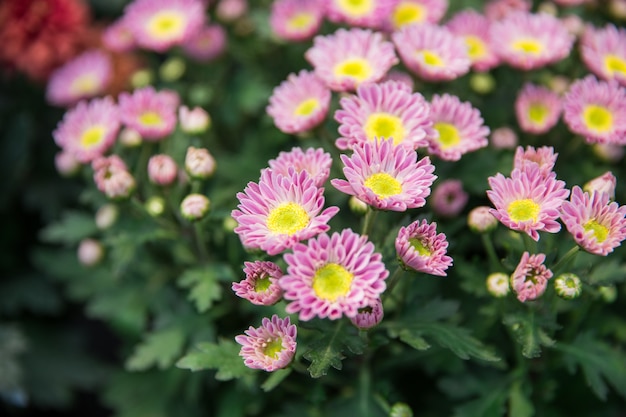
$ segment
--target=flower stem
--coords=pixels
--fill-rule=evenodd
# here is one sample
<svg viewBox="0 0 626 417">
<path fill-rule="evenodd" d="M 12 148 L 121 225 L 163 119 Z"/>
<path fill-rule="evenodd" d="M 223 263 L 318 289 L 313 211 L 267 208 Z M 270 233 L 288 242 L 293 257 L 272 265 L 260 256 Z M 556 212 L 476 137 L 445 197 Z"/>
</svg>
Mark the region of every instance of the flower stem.
<svg viewBox="0 0 626 417">
<path fill-rule="evenodd" d="M 497 270 L 499 265 L 500 265 L 500 261 L 496 253 L 490 233 L 482 233 L 481 238 L 484 248 L 487 253 L 491 266 L 492 270 Z"/>
<path fill-rule="evenodd" d="M 580 248 L 578 245 L 575 245 L 551 268 L 554 276 L 557 276 L 561 269 L 565 268 L 572 262 L 578 253 Z"/>
<path fill-rule="evenodd" d="M 370 207 L 368 207 L 365 217 L 364 216 L 363 226 L 361 234 L 364 235 L 369 235 L 371 232 L 373 228 L 375 218 L 378 212 L 378 210 L 376 210 Z"/>
<path fill-rule="evenodd" d="M 209 258 L 207 248 L 205 243 L 203 231 L 201 225 L 198 223 L 194 223 L 194 232 L 196 240 L 197 248 L 198 246 L 199 257 L 202 262 L 207 262 Z"/>
<path fill-rule="evenodd" d="M 360 367 L 359 376 L 359 400 L 360 416 L 368 417 L 370 414 L 369 405 L 369 401 L 371 386 L 370 357 L 369 353 L 366 352 L 364 356 L 364 360 Z"/>
<path fill-rule="evenodd" d="M 534 254 L 536 251 L 536 243 L 527 233 L 521 232 L 524 244 L 525 250 L 530 254 Z"/>
</svg>

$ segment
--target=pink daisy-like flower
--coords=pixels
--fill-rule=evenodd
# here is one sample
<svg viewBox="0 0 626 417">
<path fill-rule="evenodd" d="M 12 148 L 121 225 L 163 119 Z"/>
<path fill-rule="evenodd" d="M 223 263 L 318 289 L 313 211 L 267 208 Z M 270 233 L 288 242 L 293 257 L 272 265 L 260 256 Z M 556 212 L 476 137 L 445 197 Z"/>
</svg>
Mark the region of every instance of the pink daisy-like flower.
<svg viewBox="0 0 626 417">
<path fill-rule="evenodd" d="M 560 231 L 561 227 L 557 220 L 560 215 L 560 206 L 569 194 L 569 190 L 565 188 L 565 182 L 556 179 L 556 173 L 552 172 L 547 175 L 543 175 L 538 165 L 530 164 L 524 169 L 514 169 L 509 177 L 505 177 L 500 173 L 487 179 L 491 189 L 486 191 L 488 197 L 496 208 L 490 211 L 496 218 L 508 228 L 526 233 L 535 241 L 539 240 L 538 230 L 553 233 Z"/>
<path fill-rule="evenodd" d="M 469 199 L 468 193 L 464 191 L 462 181 L 454 179 L 441 181 L 433 190 L 430 201 L 434 211 L 438 215 L 444 217 L 457 217 L 465 207 Z"/>
<path fill-rule="evenodd" d="M 344 97 L 340 100 L 340 108 L 335 113 L 335 118 L 340 124 L 338 130 L 341 137 L 336 140 L 336 146 L 341 150 L 351 149 L 356 145 L 383 137 L 389 139 L 393 138 L 394 145 L 400 145 L 411 150 L 427 145 L 427 137 L 435 134 L 430 116 L 430 106 L 421 94 L 412 92 L 410 88 L 405 84 L 393 81 L 388 81 L 380 84 L 367 84 L 359 86 L 355 95 Z"/>
<path fill-rule="evenodd" d="M 530 12 L 532 5 L 532 0 L 489 0 L 485 6 L 484 10 L 487 18 L 493 21 L 504 19 L 509 14 L 516 12 Z"/>
<path fill-rule="evenodd" d="M 79 102 L 77 106 L 65 113 L 63 119 L 52 134 L 57 145 L 70 154 L 81 163 L 87 163 L 101 156 L 109 150 L 114 143 L 120 126 L 120 115 L 117 107 L 110 96 L 100 99 L 95 99 L 89 102 L 83 101 Z"/>
<path fill-rule="evenodd" d="M 124 92 L 119 95 L 119 105 L 122 122 L 127 126 L 137 131 L 145 140 L 156 141 L 162 139 L 174 131 L 177 122 L 176 113 L 178 105 L 178 99 L 173 96 L 174 92 L 168 91 L 163 91 L 157 92 L 153 87 L 149 86 L 136 90 L 131 94 Z"/>
<path fill-rule="evenodd" d="M 235 341 L 242 346 L 239 354 L 244 360 L 245 365 L 249 368 L 254 369 L 261 369 L 265 371 L 270 372 L 283 368 L 289 365 L 295 354 L 297 345 L 296 339 L 297 335 L 297 327 L 291 323 L 289 317 L 282 319 L 275 315 L 270 318 L 263 318 L 261 327 L 255 328 L 251 326 L 245 331 L 245 335 L 239 335 L 235 337 Z"/>
<path fill-rule="evenodd" d="M 78 56 L 53 72 L 47 85 L 46 93 L 46 97 L 49 103 L 59 106 L 69 107 L 82 99 L 95 97 L 103 92 L 110 82 L 112 75 L 112 63 L 110 57 L 104 52 L 100 50 L 90 50 Z"/>
<path fill-rule="evenodd" d="M 316 187 L 322 187 L 330 175 L 330 170 L 332 163 L 332 159 L 329 153 L 325 152 L 323 148 L 308 148 L 305 152 L 299 147 L 295 147 L 289 152 L 280 152 L 276 159 L 268 160 L 269 167 L 276 173 L 287 176 L 291 168 L 297 172 L 306 171 L 309 176 L 313 179 Z"/>
<path fill-rule="evenodd" d="M 416 151 L 394 145 L 391 139 L 371 142 L 365 142 L 355 147 L 352 156 L 341 155 L 341 159 L 344 164 L 343 172 L 347 180 L 337 179 L 332 179 L 331 184 L 341 192 L 354 196 L 373 207 L 381 210 L 404 211 L 408 209 L 421 207 L 425 205 L 425 199 L 431 192 L 430 187 L 437 177 L 433 175 L 434 167 L 427 156 L 418 161 Z"/>
<path fill-rule="evenodd" d="M 374 251 L 374 245 L 367 238 L 345 228 L 341 233 L 333 233 L 331 237 L 325 233 L 309 240 L 307 244 L 298 243 L 293 249 L 293 253 L 285 254 L 284 259 L 287 264 L 287 273 L 278 281 L 284 292 L 284 298 L 291 301 L 286 308 L 287 313 L 299 313 L 300 320 L 307 321 L 316 316 L 321 318 L 338 319 L 344 315 L 348 317 L 355 317 L 360 309 L 372 304 L 386 288 L 385 280 L 388 274 L 380 254 Z"/>
<path fill-rule="evenodd" d="M 546 88 L 529 83 L 527 82 L 519 93 L 515 102 L 515 110 L 519 126 L 525 132 L 537 134 L 545 133 L 555 126 L 560 117 L 562 107 L 560 98 L 558 94 Z"/>
<path fill-rule="evenodd" d="M 382 301 L 378 298 L 369 305 L 365 307 L 358 309 L 357 315 L 349 318 L 352 324 L 360 329 L 366 330 L 371 328 L 375 326 L 381 322 L 384 316 L 384 313 Z"/>
<path fill-rule="evenodd" d="M 421 221 L 417 220 L 406 227 L 401 227 L 395 241 L 395 247 L 400 261 L 403 267 L 432 275 L 443 276 L 447 275 L 446 270 L 453 264 L 453 259 L 446 255 L 448 244 L 445 234 L 441 233 L 437 234 L 435 222 L 429 224 L 425 219 Z"/>
<path fill-rule="evenodd" d="M 301 133 L 309 130 L 320 124 L 326 117 L 330 104 L 331 92 L 322 80 L 313 73 L 302 69 L 298 74 L 290 74 L 287 79 L 274 89 L 266 111 L 274 120 L 275 125 L 283 132 L 291 134 Z"/>
<path fill-rule="evenodd" d="M 599 81 L 592 75 L 588 75 L 584 79 L 575 81 L 570 87 L 563 100 L 563 119 L 571 131 L 584 137 L 588 143 L 617 144 L 626 144 L 626 89 L 618 85 L 616 81 Z"/>
<path fill-rule="evenodd" d="M 324 203 L 323 189 L 316 186 L 314 181 L 306 171 L 298 172 L 292 169 L 287 177 L 274 172 L 270 169 L 264 169 L 262 173 L 259 183 L 249 182 L 243 193 L 238 193 L 237 197 L 240 203 L 237 209 L 233 210 L 231 215 L 239 224 L 234 230 L 239 236 L 244 246 L 250 248 L 258 248 L 265 251 L 271 255 L 276 255 L 284 250 L 292 247 L 301 240 L 305 240 L 329 229 L 327 223 L 340 209 L 333 206 L 322 211 Z"/>
<path fill-rule="evenodd" d="M 392 34 L 392 39 L 398 51 L 399 56 L 406 67 L 421 78 L 427 81 L 447 81 L 455 79 L 469 72 L 471 62 L 468 56 L 467 46 L 461 37 L 454 36 L 447 28 L 425 23 L 420 25 L 412 25 L 406 26 Z"/>
<path fill-rule="evenodd" d="M 275 0 L 272 5 L 270 16 L 270 25 L 274 34 L 280 38 L 289 41 L 301 41 L 309 39 L 318 32 L 324 17 L 324 9 L 320 0 Z"/>
<path fill-rule="evenodd" d="M 272 305 L 279 301 L 282 297 L 282 290 L 277 282 L 283 275 L 281 268 L 275 263 L 267 261 L 256 261 L 254 262 L 244 262 L 244 271 L 246 277 L 243 281 L 232 283 L 232 289 L 239 297 L 244 298 L 257 305 L 263 305 L 267 306 Z"/>
<path fill-rule="evenodd" d="M 518 265 L 510 278 L 510 283 L 511 287 L 515 292 L 519 301 L 523 302 L 537 299 L 545 292 L 548 280 L 554 275 L 544 264 L 545 260 L 545 254 L 536 254 L 530 255 L 529 252 L 524 252 Z"/>
<path fill-rule="evenodd" d="M 464 154 L 488 146 L 489 127 L 485 126 L 479 110 L 475 108 L 468 102 L 461 102 L 458 97 L 446 94 L 441 95 L 433 95 L 431 102 L 431 117 L 438 135 L 429 137 L 429 153 L 435 155 L 444 160 L 457 161 Z"/>
<path fill-rule="evenodd" d="M 500 63 L 500 59 L 493 51 L 491 44 L 489 33 L 489 29 L 491 24 L 489 19 L 474 10 L 468 9 L 455 14 L 445 25 L 451 33 L 463 39 L 468 47 L 468 55 L 471 62 L 472 68 L 478 71 L 487 71 Z"/>
<path fill-rule="evenodd" d="M 528 145 L 525 150 L 522 146 L 518 146 L 515 153 L 513 164 L 513 168 L 516 169 L 525 170 L 530 165 L 535 165 L 539 167 L 540 171 L 543 176 L 549 176 L 553 169 L 559 153 L 555 153 L 553 147 L 544 146 L 537 148 Z"/>
<path fill-rule="evenodd" d="M 345 23 L 351 26 L 357 26 L 377 29 L 381 28 L 384 20 L 391 12 L 395 0 L 322 0 L 325 6 L 328 19 L 333 22 L 338 23 Z"/>
<path fill-rule="evenodd" d="M 626 85 L 626 29 L 622 28 L 617 28 L 614 24 L 610 24 L 600 29 L 589 26 L 584 32 L 580 42 L 580 48 L 582 59 L 586 66 L 596 75 L 606 80 L 616 79 L 621 85 Z"/>
<path fill-rule="evenodd" d="M 202 62 L 206 62 L 214 60 L 222 54 L 226 48 L 227 40 L 227 35 L 225 30 L 220 24 L 210 24 L 203 27 L 192 36 L 185 40 L 181 45 L 181 47 L 185 54 L 196 61 Z"/>
<path fill-rule="evenodd" d="M 626 206 L 620 206 L 615 202 L 610 202 L 609 193 L 594 191 L 591 195 L 575 185 L 572 190 L 570 201 L 565 201 L 562 206 L 561 218 L 566 227 L 578 245 L 586 251 L 597 255 L 606 256 L 619 246 L 626 237 Z"/>
<path fill-rule="evenodd" d="M 126 20 L 122 17 L 110 24 L 104 31 L 102 35 L 102 41 L 104 46 L 109 50 L 121 53 L 128 52 L 134 49 L 136 45 L 131 31 Z"/>
<path fill-rule="evenodd" d="M 448 8 L 448 0 L 397 0 L 389 16 L 387 24 L 389 30 L 394 31 L 406 26 L 410 25 L 428 23 L 436 24 L 443 18 Z"/>
<path fill-rule="evenodd" d="M 503 20 L 493 22 L 490 29 L 490 34 L 494 51 L 505 62 L 513 67 L 525 70 L 536 69 L 561 60 L 569 55 L 575 38 L 568 31 L 561 21 L 549 14 L 535 14 L 519 12 L 507 15 Z"/>
<path fill-rule="evenodd" d="M 205 23 L 205 11 L 201 0 L 135 0 L 126 6 L 123 18 L 127 20 L 129 28 L 138 46 L 159 52 L 163 52 L 175 45 L 180 45 L 196 34 Z"/>
<path fill-rule="evenodd" d="M 306 51 L 305 58 L 314 68 L 315 73 L 332 91 L 354 91 L 358 85 L 368 82 L 377 82 L 384 76 L 390 68 L 399 62 L 395 54 L 393 43 L 384 40 L 382 34 L 371 30 L 354 28 L 349 30 L 340 28 L 333 34 L 325 36 L 318 35 L 314 38 L 312 47 Z"/>
</svg>

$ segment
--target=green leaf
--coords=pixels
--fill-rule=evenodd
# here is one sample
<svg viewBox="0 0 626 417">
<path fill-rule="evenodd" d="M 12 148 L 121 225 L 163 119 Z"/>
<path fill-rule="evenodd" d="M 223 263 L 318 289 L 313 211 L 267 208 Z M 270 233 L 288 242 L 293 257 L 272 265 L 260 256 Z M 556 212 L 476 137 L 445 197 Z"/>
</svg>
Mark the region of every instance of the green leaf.
<svg viewBox="0 0 626 417">
<path fill-rule="evenodd" d="M 194 372 L 202 370 L 211 369 L 217 370 L 216 379 L 224 381 L 245 376 L 253 371 L 246 367 L 242 358 L 239 356 L 240 346 L 232 341 L 222 339 L 217 344 L 207 342 L 199 343 L 196 347 L 199 351 L 190 352 L 176 363 L 177 368 L 188 369 Z"/>
<path fill-rule="evenodd" d="M 499 361 L 500 359 L 493 351 L 471 335 L 469 330 L 457 326 L 453 324 L 432 322 L 434 323 L 417 323 L 411 327 L 411 331 L 418 335 L 424 335 L 431 338 L 440 346 L 449 349 L 460 358 L 466 360 L 472 357 L 486 361 Z"/>
<path fill-rule="evenodd" d="M 286 368 L 284 369 L 280 369 L 273 372 L 271 374 L 260 387 L 264 390 L 262 391 L 268 392 L 272 390 L 276 387 L 286 378 L 291 374 L 293 368 Z"/>
<path fill-rule="evenodd" d="M 63 243 L 71 245 L 78 243 L 81 240 L 95 234 L 98 231 L 93 214 L 75 211 L 66 211 L 61 220 L 46 227 L 40 232 L 40 239 L 45 242 L 52 243 Z"/>
<path fill-rule="evenodd" d="M 504 317 L 503 321 L 505 325 L 509 326 L 515 337 L 522 347 L 522 354 L 528 358 L 534 358 L 540 356 L 541 352 L 541 346 L 552 347 L 555 342 L 546 332 L 542 326 L 550 328 L 554 328 L 555 324 L 544 319 L 537 319 L 533 311 L 528 314 L 512 314 Z"/>
<path fill-rule="evenodd" d="M 407 329 L 405 329 L 400 331 L 398 335 L 399 339 L 406 343 L 415 349 L 420 350 L 428 350 L 431 346 L 422 336 L 415 332 Z"/>
<path fill-rule="evenodd" d="M 499 417 L 503 416 L 505 411 L 506 391 L 503 386 L 495 388 L 476 399 L 468 402 L 456 408 L 453 417 Z"/>
<path fill-rule="evenodd" d="M 565 361 L 571 373 L 574 373 L 577 367 L 581 368 L 587 383 L 599 399 L 606 400 L 608 391 L 607 383 L 613 387 L 622 397 L 626 399 L 626 373 L 625 369 L 626 357 L 623 353 L 612 348 L 607 344 L 595 339 L 591 333 L 583 333 L 576 338 L 571 344 L 559 343 L 555 347 L 566 354 Z"/>
<path fill-rule="evenodd" d="M 509 417 L 531 417 L 535 414 L 535 410 L 533 405 L 522 388 L 522 385 L 520 381 L 515 381 L 512 385 L 509 391 Z"/>
<path fill-rule="evenodd" d="M 183 332 L 179 329 L 167 329 L 151 333 L 146 336 L 143 342 L 136 347 L 134 353 L 126 362 L 125 366 L 127 370 L 134 371 L 142 371 L 156 365 L 159 369 L 166 369 L 179 355 L 184 343 L 185 337 Z"/>
<path fill-rule="evenodd" d="M 178 278 L 178 286 L 190 289 L 188 299 L 194 302 L 198 311 L 202 313 L 207 311 L 211 307 L 215 301 L 219 301 L 222 296 L 222 288 L 218 280 L 220 273 L 224 274 L 224 267 L 220 265 L 211 265 L 187 270 Z M 225 269 L 230 272 L 229 268 Z"/>
</svg>

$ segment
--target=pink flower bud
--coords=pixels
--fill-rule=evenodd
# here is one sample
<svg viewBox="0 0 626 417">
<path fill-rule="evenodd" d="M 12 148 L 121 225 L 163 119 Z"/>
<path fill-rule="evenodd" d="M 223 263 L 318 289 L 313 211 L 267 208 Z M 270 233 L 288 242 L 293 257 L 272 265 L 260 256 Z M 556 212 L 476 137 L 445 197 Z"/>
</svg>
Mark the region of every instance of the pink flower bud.
<svg viewBox="0 0 626 417">
<path fill-rule="evenodd" d="M 190 177 L 197 179 L 206 179 L 213 175 L 216 167 L 215 160 L 206 148 L 197 148 L 190 146 L 187 150 L 185 161 L 185 168 Z"/>
<path fill-rule="evenodd" d="M 96 265 L 101 261 L 104 255 L 104 249 L 100 242 L 93 239 L 88 238 L 82 240 L 79 245 L 77 252 L 78 259 L 81 264 L 88 267 Z"/>
<path fill-rule="evenodd" d="M 384 316 L 383 306 L 380 299 L 376 299 L 370 305 L 363 308 L 358 309 L 356 316 L 350 318 L 351 323 L 355 326 L 361 329 L 369 329 L 375 326 L 381 322 Z"/>
<path fill-rule="evenodd" d="M 199 194 L 191 194 L 186 196 L 182 202 L 180 208 L 182 215 L 187 219 L 191 221 L 196 221 L 201 219 L 208 213 L 210 205 L 210 201 L 206 196 Z"/>
<path fill-rule="evenodd" d="M 501 127 L 494 130 L 491 135 L 491 143 L 494 148 L 501 149 L 512 149 L 517 146 L 518 140 L 516 133 L 512 129 L 508 127 Z"/>
<path fill-rule="evenodd" d="M 611 200 L 615 200 L 616 178 L 609 170 L 606 173 L 589 181 L 583 186 L 583 190 L 591 195 L 595 191 L 608 193 Z"/>
<path fill-rule="evenodd" d="M 490 213 L 490 207 L 484 206 L 480 206 L 471 210 L 468 216 L 468 225 L 471 230 L 478 233 L 485 233 L 495 229 L 499 221 Z"/>
<path fill-rule="evenodd" d="M 211 120 L 209 115 L 202 107 L 196 107 L 191 110 L 186 106 L 181 106 L 179 109 L 179 119 L 182 131 L 192 134 L 197 134 L 205 132 L 209 128 Z"/>
<path fill-rule="evenodd" d="M 118 200 L 128 198 L 136 188 L 136 183 L 134 177 L 127 171 L 114 171 L 104 183 L 104 194 L 111 199 Z"/>
<path fill-rule="evenodd" d="M 80 162 L 72 155 L 69 153 L 64 151 L 60 151 L 55 156 L 55 164 L 56 168 L 60 175 L 67 177 L 72 176 L 78 172 L 81 166 Z"/>
<path fill-rule="evenodd" d="M 227 22 L 231 22 L 239 18 L 245 14 L 248 9 L 248 5 L 247 0 L 221 0 L 217 5 L 216 14 L 221 21 Z"/>
<path fill-rule="evenodd" d="M 150 181 L 158 185 L 166 186 L 171 184 L 176 180 L 178 168 L 175 162 L 170 156 L 163 154 L 159 154 L 151 157 L 148 163 L 148 174 Z"/>
<path fill-rule="evenodd" d="M 97 210 L 95 217 L 95 222 L 97 226 L 100 230 L 105 230 L 112 226 L 116 221 L 119 215 L 119 211 L 116 205 L 112 204 L 105 204 Z"/>
<path fill-rule="evenodd" d="M 131 128 L 125 128 L 121 130 L 119 136 L 119 140 L 122 145 L 126 147 L 130 148 L 138 146 L 142 143 L 142 138 L 139 132 Z"/>
<path fill-rule="evenodd" d="M 444 217 L 455 217 L 462 211 L 467 203 L 469 196 L 463 189 L 462 181 L 453 179 L 440 182 L 434 189 L 430 200 L 434 211 L 437 215 Z"/>
</svg>

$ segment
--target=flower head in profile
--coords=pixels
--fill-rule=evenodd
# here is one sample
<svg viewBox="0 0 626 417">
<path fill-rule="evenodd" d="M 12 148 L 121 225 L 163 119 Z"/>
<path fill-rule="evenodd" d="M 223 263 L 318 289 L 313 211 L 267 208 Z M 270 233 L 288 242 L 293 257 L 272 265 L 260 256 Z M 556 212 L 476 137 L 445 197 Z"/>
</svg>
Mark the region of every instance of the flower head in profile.
<svg viewBox="0 0 626 417">
<path fill-rule="evenodd" d="M 243 193 L 238 193 L 237 197 L 240 203 L 237 209 L 233 210 L 231 215 L 237 221 L 238 225 L 235 229 L 245 247 L 261 249 L 271 255 L 275 255 L 293 246 L 300 241 L 308 239 L 329 229 L 327 222 L 340 210 L 336 207 L 330 207 L 322 211 L 324 203 L 323 188 L 317 187 L 314 181 L 305 170 L 298 173 L 292 169 L 288 175 L 281 175 L 270 169 L 265 169 L 262 173 L 259 183 L 249 182 Z"/>
<path fill-rule="evenodd" d="M 563 118 L 566 124 L 571 131 L 584 137 L 588 143 L 615 144 L 626 144 L 626 89 L 618 85 L 616 81 L 598 81 L 592 74 L 573 83 L 563 99 L 563 107 L 564 111 Z"/>
<path fill-rule="evenodd" d="M 544 146 L 537 148 L 528 145 L 525 149 L 521 146 L 518 146 L 514 155 L 513 168 L 516 169 L 525 170 L 530 165 L 537 165 L 542 175 L 549 176 L 555 165 L 559 153 L 555 153 L 553 147 Z"/>
<path fill-rule="evenodd" d="M 101 99 L 94 99 L 90 102 L 82 101 L 75 107 L 66 113 L 53 134 L 55 143 L 81 163 L 87 163 L 105 154 L 114 144 L 120 125 L 120 115 L 117 107 L 109 96 Z"/>
<path fill-rule="evenodd" d="M 561 218 L 567 229 L 578 245 L 586 251 L 597 255 L 606 256 L 619 246 L 626 237 L 626 206 L 620 206 L 615 202 L 611 202 L 608 193 L 595 191 L 589 194 L 576 185 L 572 190 L 570 201 L 563 202 Z"/>
<path fill-rule="evenodd" d="M 583 190 L 591 195 L 594 191 L 603 192 L 608 194 L 610 200 L 615 200 L 615 192 L 617 179 L 610 170 L 603 174 L 585 183 L 583 187 L 582 186 Z"/>
<path fill-rule="evenodd" d="M 391 67 L 399 62 L 391 42 L 385 41 L 382 34 L 366 29 L 353 28 L 349 30 L 340 28 L 333 34 L 325 36 L 318 35 L 314 38 L 312 47 L 306 51 L 305 58 L 314 68 L 315 73 L 332 91 L 354 91 L 358 85 L 369 82 L 376 82 L 383 78 Z"/>
<path fill-rule="evenodd" d="M 433 95 L 431 102 L 431 117 L 438 135 L 429 138 L 429 152 L 444 160 L 457 161 L 465 154 L 487 146 L 488 142 L 489 128 L 485 126 L 479 110 L 475 108 L 468 102 L 461 102 L 458 97 L 447 94 L 440 95 Z"/>
<path fill-rule="evenodd" d="M 183 52 L 193 60 L 200 62 L 208 62 L 217 58 L 223 53 L 226 48 L 227 42 L 227 36 L 226 31 L 220 24 L 208 24 L 199 29 L 195 34 L 184 41 L 181 45 Z"/>
<path fill-rule="evenodd" d="M 467 45 L 469 58 L 471 61 L 472 68 L 478 71 L 487 71 L 500 63 L 500 60 L 493 50 L 489 34 L 489 30 L 491 23 L 488 18 L 474 10 L 468 9 L 455 14 L 445 25 L 451 33 L 463 39 Z"/>
<path fill-rule="evenodd" d="M 319 125 L 326 117 L 330 104 L 331 92 L 327 86 L 313 73 L 302 69 L 298 74 L 290 74 L 287 79 L 274 89 L 266 111 L 273 119 L 276 126 L 285 133 L 294 134 L 305 132 Z"/>
<path fill-rule="evenodd" d="M 68 107 L 73 105 L 82 99 L 92 98 L 103 93 L 108 86 L 112 76 L 112 65 L 111 58 L 104 52 L 100 50 L 90 50 L 76 57 L 64 65 L 53 72 L 47 85 L 46 96 L 48 102 L 55 105 Z"/>
<path fill-rule="evenodd" d="M 490 30 L 490 34 L 494 50 L 499 57 L 510 66 L 524 70 L 536 69 L 559 61 L 569 55 L 575 38 L 569 33 L 564 25 L 554 16 L 547 14 L 535 14 L 519 12 L 509 14 L 501 20 L 493 22 Z"/>
<path fill-rule="evenodd" d="M 418 24 L 429 23 L 436 24 L 443 18 L 448 8 L 448 0 L 397 0 L 389 16 L 387 24 L 389 30 L 392 31 L 398 30 L 405 26 Z"/>
<path fill-rule="evenodd" d="M 554 233 L 560 231 L 561 227 L 557 220 L 560 215 L 560 207 L 569 194 L 569 190 L 565 188 L 565 182 L 556 179 L 556 173 L 551 172 L 547 175 L 543 175 L 538 165 L 529 164 L 526 169 L 514 169 L 509 177 L 505 177 L 500 173 L 488 178 L 491 189 L 486 192 L 489 198 L 496 208 L 490 211 L 496 218 L 508 228 L 526 233 L 535 241 L 539 240 L 539 231 Z"/>
<path fill-rule="evenodd" d="M 455 79 L 469 72 L 471 62 L 468 56 L 467 47 L 463 39 L 454 35 L 447 28 L 424 23 L 426 24 L 406 26 L 392 34 L 392 38 L 402 62 L 411 71 L 424 80 L 429 81 L 447 81 Z"/>
<path fill-rule="evenodd" d="M 377 209 L 396 211 L 401 211 L 424 206 L 432 184 L 437 177 L 433 175 L 434 167 L 427 156 L 418 161 L 417 152 L 398 146 L 394 148 L 392 140 L 381 140 L 372 142 L 365 142 L 354 148 L 354 152 L 351 156 L 341 155 L 341 159 L 344 164 L 343 172 L 347 180 L 337 179 L 331 180 L 331 184 L 340 191 L 349 195 L 353 195 L 362 201 Z"/>
<path fill-rule="evenodd" d="M 248 299 L 252 304 L 269 306 L 274 304 L 282 298 L 282 290 L 277 281 L 283 276 L 283 272 L 277 264 L 267 261 L 255 261 L 253 262 L 245 262 L 244 267 L 245 279 L 241 281 L 232 284 L 232 289 L 239 297 Z"/>
<path fill-rule="evenodd" d="M 433 210 L 438 216 L 445 217 L 457 217 L 465 207 L 469 199 L 469 195 L 463 188 L 463 184 L 461 180 L 453 179 L 449 179 L 441 182 L 434 188 L 430 199 Z"/>
<path fill-rule="evenodd" d="M 408 149 L 413 150 L 427 145 L 427 137 L 435 134 L 430 116 L 430 106 L 421 94 L 412 92 L 406 84 L 395 81 L 387 81 L 379 84 L 370 83 L 362 85 L 357 88 L 356 95 L 344 97 L 340 100 L 340 108 L 335 113 L 335 118 L 340 124 L 338 129 L 341 137 L 336 140 L 336 146 L 343 150 L 350 149 L 359 144 L 381 138 L 393 139 L 394 145 L 400 145 Z"/>
<path fill-rule="evenodd" d="M 521 129 L 525 132 L 536 134 L 541 134 L 547 132 L 556 125 L 560 117 L 562 107 L 560 98 L 558 94 L 546 88 L 529 83 L 527 83 L 518 94 L 515 104 L 515 110 L 518 123 Z"/>
<path fill-rule="evenodd" d="M 317 0 L 275 0 L 272 4 L 270 16 L 270 26 L 274 34 L 283 40 L 292 41 L 303 41 L 309 39 L 318 32 L 323 20 L 325 13 L 321 2 Z"/>
<path fill-rule="evenodd" d="M 235 337 L 235 341 L 242 346 L 239 354 L 244 360 L 245 365 L 249 368 L 254 369 L 259 369 L 270 372 L 283 368 L 289 365 L 295 354 L 297 345 L 296 339 L 297 335 L 297 327 L 291 323 L 289 317 L 282 319 L 275 315 L 270 318 L 262 318 L 262 324 L 258 329 L 251 326 L 246 330 L 244 335 L 239 335 Z"/>
<path fill-rule="evenodd" d="M 365 27 L 374 29 L 378 29 L 382 27 L 384 20 L 390 13 L 394 4 L 394 0 L 322 0 L 325 6 L 328 19 L 332 22 L 339 23 L 344 23 L 353 26 Z"/>
<path fill-rule="evenodd" d="M 354 317 L 359 313 L 359 309 L 372 305 L 386 288 L 385 280 L 388 274 L 380 254 L 374 251 L 374 245 L 367 238 L 345 228 L 341 233 L 334 232 L 331 237 L 325 233 L 309 240 L 307 244 L 300 243 L 294 246 L 293 253 L 285 254 L 284 259 L 287 264 L 287 273 L 278 281 L 284 292 L 285 300 L 291 301 L 286 308 L 287 313 L 298 313 L 300 320 L 307 321 L 315 317 L 335 320 L 343 316 Z"/>
<path fill-rule="evenodd" d="M 420 221 L 418 220 L 405 227 L 401 227 L 395 241 L 395 247 L 400 261 L 404 267 L 410 269 L 432 275 L 443 276 L 447 275 L 446 270 L 452 265 L 453 259 L 445 253 L 447 253 L 448 244 L 445 234 L 441 233 L 437 234 L 437 222 L 429 223 L 425 220 Z"/>
<path fill-rule="evenodd" d="M 518 265 L 510 278 L 511 287 L 514 291 L 519 301 L 523 302 L 537 299 L 545 292 L 548 280 L 554 275 L 544 264 L 545 260 L 545 254 L 536 254 L 530 255 L 529 252 L 524 252 Z"/>
<path fill-rule="evenodd" d="M 350 318 L 351 323 L 355 326 L 360 329 L 365 330 L 369 329 L 375 326 L 381 322 L 384 316 L 384 311 L 382 302 L 380 298 L 378 298 L 369 305 L 365 307 L 358 309 L 358 312 L 356 316 Z"/>
<path fill-rule="evenodd" d="M 153 87 L 149 86 L 134 91 L 132 94 L 124 92 L 120 94 L 119 99 L 120 116 L 124 124 L 138 132 L 144 139 L 152 141 L 157 141 L 162 139 L 174 131 L 177 120 L 176 113 L 178 105 L 178 99 L 174 99 L 171 91 L 161 91 L 157 92 Z"/>
<path fill-rule="evenodd" d="M 323 148 L 309 148 L 304 151 L 299 147 L 295 147 L 289 152 L 281 151 L 277 158 L 268 161 L 269 167 L 276 173 L 284 175 L 288 175 L 290 169 L 294 169 L 297 172 L 306 171 L 309 176 L 313 179 L 316 187 L 322 187 L 330 175 L 330 170 L 332 163 L 332 159 L 329 153 L 325 152 Z"/>
<path fill-rule="evenodd" d="M 580 41 L 580 50 L 582 59 L 585 64 L 594 74 L 606 80 L 614 79 L 624 86 L 626 86 L 626 29 L 622 28 L 618 28 L 612 24 L 608 24 L 603 28 L 597 29 L 591 26 L 586 29 L 583 34 Z"/>
<path fill-rule="evenodd" d="M 164 52 L 173 46 L 182 44 L 198 32 L 205 22 L 205 10 L 201 0 L 134 0 L 126 6 L 123 18 L 127 20 L 129 29 L 139 47 L 160 52 Z"/>
</svg>

